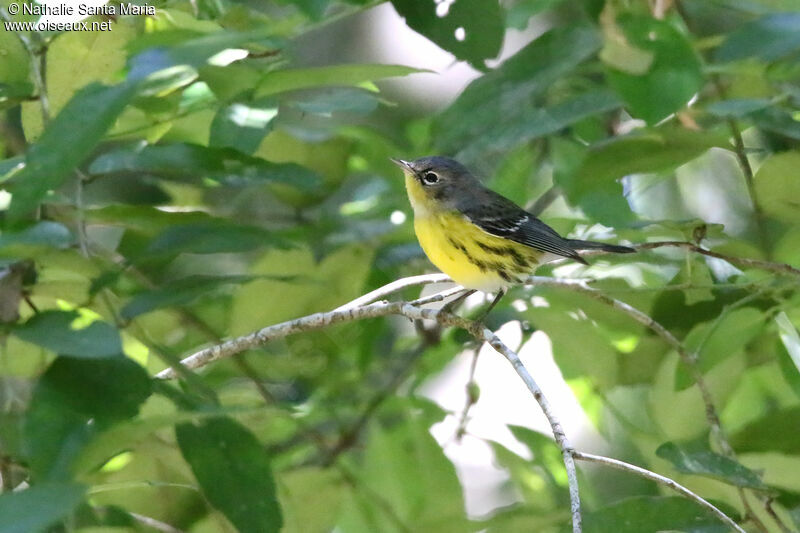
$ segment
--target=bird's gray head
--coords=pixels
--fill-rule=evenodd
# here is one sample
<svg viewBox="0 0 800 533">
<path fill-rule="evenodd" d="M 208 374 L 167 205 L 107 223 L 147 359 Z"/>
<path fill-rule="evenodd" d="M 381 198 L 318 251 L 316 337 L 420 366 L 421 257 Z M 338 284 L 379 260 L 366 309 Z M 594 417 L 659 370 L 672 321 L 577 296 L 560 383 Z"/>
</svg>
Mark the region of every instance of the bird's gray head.
<svg viewBox="0 0 800 533">
<path fill-rule="evenodd" d="M 429 201 L 435 201 L 443 207 L 451 207 L 458 198 L 457 192 L 477 183 L 476 178 L 462 165 L 453 159 L 442 156 L 429 156 L 410 161 L 391 158 L 393 162 L 402 168 L 407 178 L 406 183 L 410 199 L 416 210 L 420 203 L 428 204 Z"/>
</svg>

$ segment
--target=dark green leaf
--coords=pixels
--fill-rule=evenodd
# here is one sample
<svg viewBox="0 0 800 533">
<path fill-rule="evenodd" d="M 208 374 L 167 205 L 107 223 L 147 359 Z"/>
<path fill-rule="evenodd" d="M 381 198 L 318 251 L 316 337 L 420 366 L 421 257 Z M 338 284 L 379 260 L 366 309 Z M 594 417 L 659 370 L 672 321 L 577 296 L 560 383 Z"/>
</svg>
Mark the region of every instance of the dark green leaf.
<svg viewBox="0 0 800 533">
<path fill-rule="evenodd" d="M 192 253 L 205 254 L 252 251 L 265 246 L 284 246 L 284 241 L 268 231 L 260 228 L 224 223 L 208 223 L 187 224 L 168 227 L 152 240 L 144 254 L 149 255 L 170 255 L 182 253 Z"/>
<path fill-rule="evenodd" d="M 755 56 L 767 61 L 774 61 L 800 50 L 800 12 L 789 13 L 771 14 L 751 22 L 744 24 L 741 28 L 730 34 L 714 56 L 720 61 L 731 61 Z"/>
<path fill-rule="evenodd" d="M 427 71 L 411 67 L 396 65 L 370 64 L 353 64 L 351 65 L 333 65 L 302 69 L 283 69 L 270 72 L 264 75 L 256 91 L 255 96 L 257 98 L 300 89 L 327 86 L 355 86 L 365 82 L 394 77 L 399 77 Z"/>
<path fill-rule="evenodd" d="M 61 355 L 68 355 L 83 358 L 97 358 L 122 357 L 122 349 L 120 337 L 118 331 L 110 325 L 101 321 L 93 321 L 89 324 L 76 312 L 50 310 L 36 314 L 23 324 L 14 329 L 15 335 L 23 340 L 36 344 Z"/>
<path fill-rule="evenodd" d="M 482 135 L 459 152 L 459 158 L 474 159 L 486 151 L 503 151 L 513 146 L 528 142 L 533 139 L 556 133 L 574 123 L 590 116 L 616 109 L 621 105 L 619 100 L 611 91 L 597 90 L 578 95 L 563 102 L 550 107 L 525 109 L 509 117 L 504 121 L 486 129 Z"/>
<path fill-rule="evenodd" d="M 105 153 L 93 161 L 89 168 L 89 172 L 95 175 L 120 172 L 151 173 L 163 178 L 197 182 L 204 178 L 228 186 L 238 186 L 260 184 L 272 182 L 285 184 L 301 190 L 313 190 L 322 182 L 317 174 L 305 167 L 291 163 L 274 163 L 227 148 L 213 148 L 190 144 L 176 143 L 167 145 L 147 146 L 140 148 L 125 148 Z"/>
<path fill-rule="evenodd" d="M 800 454 L 800 441 L 797 437 L 797 433 L 792 429 L 800 427 L 800 407 L 790 407 L 771 412 L 745 426 L 731 436 L 731 444 L 739 453 L 775 451 L 793 455 Z"/>
<path fill-rule="evenodd" d="M 18 219 L 32 210 L 44 199 L 48 191 L 61 185 L 92 150 L 135 94 L 137 86 L 131 82 L 109 87 L 95 83 L 79 90 L 49 125 L 39 140 L 27 153 L 25 167 L 14 178 L 13 196 L 9 211 L 9 218 Z"/>
<path fill-rule="evenodd" d="M 503 13 L 497 0 L 462 0 L 448 4 L 439 4 L 432 2 L 420 2 L 416 0 L 392 0 L 392 4 L 400 15 L 404 17 L 408 26 L 426 37 L 445 50 L 452 53 L 459 59 L 468 61 L 478 68 L 483 68 L 483 60 L 497 56 L 501 48 L 504 32 Z M 450 6 L 443 15 L 439 6 Z"/>
<path fill-rule="evenodd" d="M 58 357 L 39 380 L 34 391 L 24 425 L 24 448 L 33 472 L 37 479 L 69 479 L 72 462 L 80 453 L 82 449 L 94 436 L 115 423 L 135 416 L 142 402 L 150 395 L 151 385 L 149 377 L 139 365 L 126 358 L 104 359 L 79 359 L 68 357 Z"/>
<path fill-rule="evenodd" d="M 279 532 L 283 523 L 269 459 L 264 448 L 250 432 L 234 420 L 220 417 L 191 424 L 180 424 L 176 426 L 177 440 L 184 457 L 191 467 L 205 495 L 211 504 L 224 514 L 241 533 L 262 533 Z"/>
<path fill-rule="evenodd" d="M 518 0 L 509 8 L 506 14 L 506 26 L 521 30 L 525 29 L 528 25 L 530 18 L 536 15 L 551 9 L 557 6 L 565 0 Z"/>
<path fill-rule="evenodd" d="M 614 181 L 631 174 L 665 172 L 673 169 L 699 156 L 711 148 L 720 146 L 727 147 L 725 139 L 706 133 L 674 128 L 660 128 L 622 137 L 618 137 L 592 147 L 576 172 L 574 187 L 585 194 L 609 181 Z"/>
<path fill-rule="evenodd" d="M 252 43 L 271 50 L 277 49 L 280 43 L 272 37 L 273 31 L 268 25 L 257 30 L 246 32 L 222 31 L 197 37 L 195 33 L 180 30 L 171 32 L 156 32 L 143 35 L 130 44 L 131 55 L 135 55 L 129 62 L 130 71 L 128 77 L 132 80 L 139 80 L 149 77 L 155 73 L 174 67 L 186 66 L 201 67 L 213 56 L 225 50 L 239 48 Z M 148 82 L 158 82 L 152 78 Z"/>
<path fill-rule="evenodd" d="M 670 462 L 680 472 L 714 478 L 729 484 L 741 487 L 759 489 L 767 488 L 756 473 L 734 460 L 708 450 L 694 450 L 680 447 L 674 443 L 669 442 L 660 446 L 656 451 L 656 455 Z"/>
<path fill-rule="evenodd" d="M 648 124 L 654 124 L 683 107 L 702 87 L 704 80 L 699 60 L 687 38 L 668 22 L 651 18 L 625 15 L 619 18 L 617 22 L 631 44 L 654 55 L 652 62 L 644 74 L 638 75 L 611 68 L 608 72 L 609 81 L 627 104 L 633 117 L 644 119 Z"/>
<path fill-rule="evenodd" d="M 729 531 L 728 526 L 720 522 L 719 519 L 697 504 L 687 499 L 678 497 L 633 497 L 585 514 L 584 521 L 584 532 L 589 533 L 637 533 L 667 531 L 679 531 L 683 533 L 725 533 Z"/>
<path fill-rule="evenodd" d="M 33 486 L 17 492 L 7 493 L 0 495 L 0 533 L 29 533 L 43 531 L 73 511 L 84 498 L 85 486 L 75 483 L 47 483 Z"/>
<path fill-rule="evenodd" d="M 225 285 L 245 283 L 252 280 L 254 276 L 191 276 L 157 289 L 141 292 L 133 298 L 121 309 L 120 314 L 124 319 L 129 319 L 159 308 L 187 305 L 201 297 L 210 295 Z"/>
<path fill-rule="evenodd" d="M 685 340 L 685 345 L 689 350 L 698 354 L 699 367 L 704 372 L 708 371 L 727 358 L 740 352 L 764 329 L 766 317 L 762 311 L 753 307 L 743 307 L 723 314 L 716 320 L 709 323 L 699 323 L 690 331 Z M 675 384 L 677 391 L 693 386 L 694 381 L 688 369 L 683 364 L 676 373 Z"/>
<path fill-rule="evenodd" d="M 317 90 L 311 93 L 295 97 L 289 101 L 289 105 L 305 113 L 321 115 L 327 115 L 344 112 L 366 114 L 377 108 L 378 100 L 374 93 L 362 89 L 346 87 Z"/>
<path fill-rule="evenodd" d="M 17 232 L 4 232 L 0 237 L 0 249 L 9 248 L 13 250 L 20 246 L 42 246 L 56 248 L 63 248 L 69 246 L 74 242 L 74 238 L 68 229 L 63 225 L 59 223 L 47 221 L 42 221 Z"/>
<path fill-rule="evenodd" d="M 800 151 L 788 151 L 773 155 L 766 160 L 757 171 L 754 180 L 755 187 L 760 206 L 768 214 L 782 220 L 792 223 L 800 223 L 800 182 L 797 178 L 797 170 L 800 166 Z"/>
<path fill-rule="evenodd" d="M 263 139 L 272 129 L 273 121 L 277 114 L 277 108 L 274 104 L 261 106 L 234 103 L 219 109 L 211 125 L 209 145 L 213 147 L 232 148 L 247 154 L 252 154 L 257 150 Z"/>
<path fill-rule="evenodd" d="M 717 116 L 724 117 L 740 118 L 748 115 L 753 112 L 769 107 L 771 103 L 769 99 L 733 99 L 731 100 L 725 100 L 714 102 L 707 106 L 707 111 Z"/>
<path fill-rule="evenodd" d="M 442 153 L 457 153 L 468 143 L 481 138 L 487 129 L 502 126 L 522 112 L 534 112 L 533 97 L 543 92 L 559 79 L 596 52 L 600 45 L 600 39 L 595 29 L 584 26 L 571 26 L 553 30 L 539 37 L 503 63 L 500 67 L 482 76 L 470 84 L 453 104 L 437 118 L 435 138 L 436 144 Z"/>
<path fill-rule="evenodd" d="M 757 126 L 764 130 L 796 140 L 800 140 L 800 122 L 790 111 L 773 106 L 769 108 L 753 112 L 750 118 L 754 121 Z"/>
</svg>

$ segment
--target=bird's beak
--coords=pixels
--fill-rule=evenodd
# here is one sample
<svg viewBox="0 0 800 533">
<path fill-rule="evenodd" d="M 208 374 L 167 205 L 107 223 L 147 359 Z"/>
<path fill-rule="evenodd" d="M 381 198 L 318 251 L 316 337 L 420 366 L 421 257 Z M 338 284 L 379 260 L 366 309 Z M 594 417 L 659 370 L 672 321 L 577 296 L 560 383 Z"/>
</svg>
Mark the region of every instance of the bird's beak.
<svg viewBox="0 0 800 533">
<path fill-rule="evenodd" d="M 393 158 L 389 158 L 391 161 L 405 171 L 413 173 L 413 169 L 411 167 L 411 163 L 407 161 L 400 159 Z"/>
</svg>

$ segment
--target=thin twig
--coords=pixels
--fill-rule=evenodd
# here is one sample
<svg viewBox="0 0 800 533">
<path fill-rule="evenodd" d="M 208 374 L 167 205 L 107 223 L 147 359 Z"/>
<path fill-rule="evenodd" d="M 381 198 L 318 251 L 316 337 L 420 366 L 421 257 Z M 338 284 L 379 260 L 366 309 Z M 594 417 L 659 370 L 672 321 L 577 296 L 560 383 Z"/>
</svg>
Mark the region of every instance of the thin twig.
<svg viewBox="0 0 800 533">
<path fill-rule="evenodd" d="M 477 403 L 479 396 L 479 390 L 474 379 L 475 374 L 480 351 L 480 349 L 475 349 L 473 353 L 469 371 L 469 377 L 465 387 L 466 391 L 466 401 L 459 420 L 455 435 L 456 440 L 460 441 L 463 436 L 466 432 L 466 427 L 470 410 Z"/>
<path fill-rule="evenodd" d="M 629 463 L 615 459 L 577 451 L 573 451 L 573 457 L 577 460 L 602 464 L 620 470 L 629 472 L 663 485 L 704 507 L 711 512 L 734 531 L 741 533 L 746 533 L 743 529 L 724 513 L 716 507 L 684 486 L 669 478 Z"/>
<path fill-rule="evenodd" d="M 550 423 L 555 439 L 562 452 L 569 484 L 573 533 L 581 533 L 580 499 L 577 481 L 577 474 L 572 456 L 573 449 L 549 403 L 536 382 L 524 366 L 516 353 L 509 348 L 492 332 L 479 323 L 437 310 L 421 308 L 409 302 L 377 302 L 358 307 L 311 315 L 264 328 L 251 334 L 236 338 L 200 351 L 182 360 L 183 368 L 197 368 L 217 360 L 292 334 L 317 329 L 338 323 L 397 314 L 416 320 L 429 319 L 444 325 L 458 327 L 466 330 L 477 340 L 489 344 L 509 361 L 537 402 Z M 168 368 L 155 377 L 162 379 L 169 379 L 175 376 L 174 369 Z M 428 301 L 443 299 L 450 290 L 420 300 Z"/>
<path fill-rule="evenodd" d="M 640 244 L 635 247 L 640 250 L 653 249 L 664 247 L 683 247 L 700 254 L 724 260 L 732 264 L 748 268 L 755 268 L 783 275 L 789 275 L 800 277 L 800 269 L 787 264 L 727 255 L 704 249 L 692 243 L 680 241 L 662 241 Z"/>
<path fill-rule="evenodd" d="M 164 533 L 183 533 L 183 531 L 170 525 L 150 517 L 132 512 L 127 512 L 131 517 L 138 522 L 151 528 Z"/>
</svg>

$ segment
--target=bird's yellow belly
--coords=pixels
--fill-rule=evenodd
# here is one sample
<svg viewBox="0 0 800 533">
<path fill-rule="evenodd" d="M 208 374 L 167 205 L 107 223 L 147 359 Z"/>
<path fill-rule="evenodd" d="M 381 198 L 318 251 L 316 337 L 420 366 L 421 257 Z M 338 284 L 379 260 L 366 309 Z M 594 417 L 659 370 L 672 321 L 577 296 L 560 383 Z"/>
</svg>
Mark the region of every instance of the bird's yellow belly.
<svg viewBox="0 0 800 533">
<path fill-rule="evenodd" d="M 542 256 L 542 252 L 518 243 L 488 234 L 468 221 L 461 214 L 445 213 L 419 217 L 415 217 L 414 225 L 416 234 L 422 248 L 432 263 L 444 273 L 448 275 L 457 283 L 467 288 L 490 292 L 521 282 L 534 270 Z"/>
</svg>

